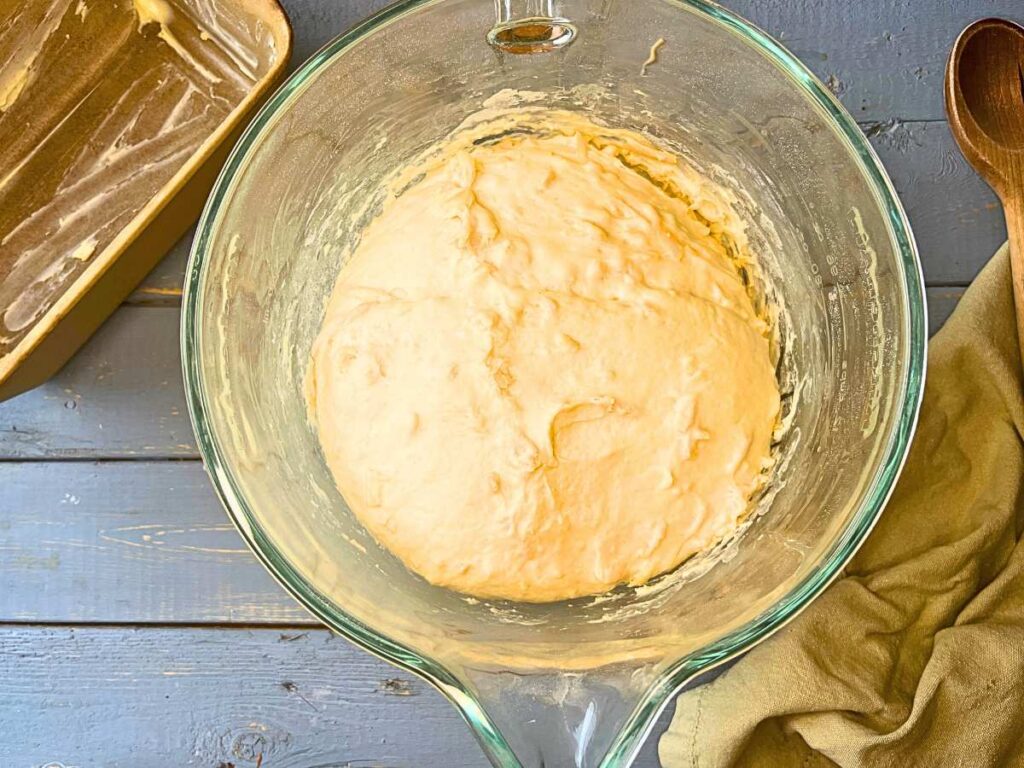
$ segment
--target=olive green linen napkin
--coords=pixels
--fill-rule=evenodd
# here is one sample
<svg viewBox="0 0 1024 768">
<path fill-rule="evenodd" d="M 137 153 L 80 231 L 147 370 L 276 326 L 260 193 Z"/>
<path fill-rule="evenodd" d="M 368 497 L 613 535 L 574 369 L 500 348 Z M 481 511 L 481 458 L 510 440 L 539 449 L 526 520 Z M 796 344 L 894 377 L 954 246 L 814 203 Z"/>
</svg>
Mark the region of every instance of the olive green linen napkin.
<svg viewBox="0 0 1024 768">
<path fill-rule="evenodd" d="M 950 320 L 930 345 L 926 390 L 918 430 L 897 489 L 872 534 L 840 578 L 801 615 L 713 682 L 679 696 L 675 718 L 658 746 L 664 768 L 865 766 L 992 767 L 1024 765 L 1024 545 L 1019 542 L 1024 525 L 1024 406 L 1007 249 L 1004 245 L 966 293 Z"/>
</svg>

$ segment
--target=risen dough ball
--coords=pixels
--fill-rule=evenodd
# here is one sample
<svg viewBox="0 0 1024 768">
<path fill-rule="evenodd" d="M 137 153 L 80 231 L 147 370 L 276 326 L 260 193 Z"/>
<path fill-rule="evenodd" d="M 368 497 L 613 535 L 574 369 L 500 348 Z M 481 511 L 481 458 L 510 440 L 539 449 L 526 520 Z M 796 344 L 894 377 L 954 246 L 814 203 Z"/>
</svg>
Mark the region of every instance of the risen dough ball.
<svg viewBox="0 0 1024 768">
<path fill-rule="evenodd" d="M 538 136 L 510 135 L 491 143 L 453 148 L 429 165 L 422 180 L 384 205 L 341 272 L 314 348 L 307 387 L 324 454 L 343 496 L 368 530 L 413 570 L 431 582 L 474 595 L 528 601 L 550 601 L 597 593 L 621 583 L 641 584 L 716 542 L 742 518 L 767 466 L 780 403 L 764 321 L 757 315 L 732 258 L 743 250 L 743 236 L 719 190 L 638 135 L 599 128 L 579 118 L 551 118 Z"/>
</svg>

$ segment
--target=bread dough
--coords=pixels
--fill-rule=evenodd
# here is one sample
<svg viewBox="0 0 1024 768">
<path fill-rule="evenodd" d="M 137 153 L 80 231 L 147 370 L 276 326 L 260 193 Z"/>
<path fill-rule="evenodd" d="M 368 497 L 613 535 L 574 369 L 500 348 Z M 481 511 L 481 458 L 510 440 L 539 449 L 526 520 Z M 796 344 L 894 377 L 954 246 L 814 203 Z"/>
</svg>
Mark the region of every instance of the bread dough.
<svg viewBox="0 0 1024 768">
<path fill-rule="evenodd" d="M 740 275 L 746 239 L 723 191 L 636 133 L 601 128 L 581 118 L 562 114 L 492 141 L 455 143 L 419 170 L 422 178 L 386 202 L 341 271 L 313 349 L 306 387 L 324 455 L 344 498 L 367 529 L 410 568 L 431 582 L 477 596 L 528 601 L 551 601 L 598 593 L 622 583 L 641 584 L 712 545 L 736 527 L 764 476 L 780 405 L 766 324 Z"/>
</svg>

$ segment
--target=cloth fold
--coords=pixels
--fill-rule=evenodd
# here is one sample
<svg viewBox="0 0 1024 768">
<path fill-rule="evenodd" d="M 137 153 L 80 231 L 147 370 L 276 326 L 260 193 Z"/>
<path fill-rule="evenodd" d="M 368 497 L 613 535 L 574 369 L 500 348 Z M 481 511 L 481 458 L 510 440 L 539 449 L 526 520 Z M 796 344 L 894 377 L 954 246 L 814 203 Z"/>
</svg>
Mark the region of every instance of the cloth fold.
<svg viewBox="0 0 1024 768">
<path fill-rule="evenodd" d="M 758 646 L 712 683 L 680 695 L 672 724 L 658 745 L 664 768 L 865 766 L 994 767 L 1024 765 L 1024 545 L 1019 545 L 1024 519 L 1024 402 L 1007 249 L 1004 245 L 965 294 L 951 318 L 930 345 L 926 387 L 920 422 L 906 465 L 893 496 L 872 534 L 837 582 L 776 636 Z"/>
</svg>

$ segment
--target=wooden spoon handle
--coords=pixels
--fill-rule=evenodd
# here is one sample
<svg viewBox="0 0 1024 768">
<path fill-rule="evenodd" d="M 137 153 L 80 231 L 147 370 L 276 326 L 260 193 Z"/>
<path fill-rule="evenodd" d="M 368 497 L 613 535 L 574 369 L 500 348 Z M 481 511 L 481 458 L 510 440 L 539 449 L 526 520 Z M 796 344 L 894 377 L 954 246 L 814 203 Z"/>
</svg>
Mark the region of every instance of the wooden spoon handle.
<svg viewBox="0 0 1024 768">
<path fill-rule="evenodd" d="M 1003 201 L 1010 250 L 1011 270 L 1019 348 L 1021 352 L 1021 361 L 1024 365 L 1024 195 L 1005 195 Z"/>
</svg>

